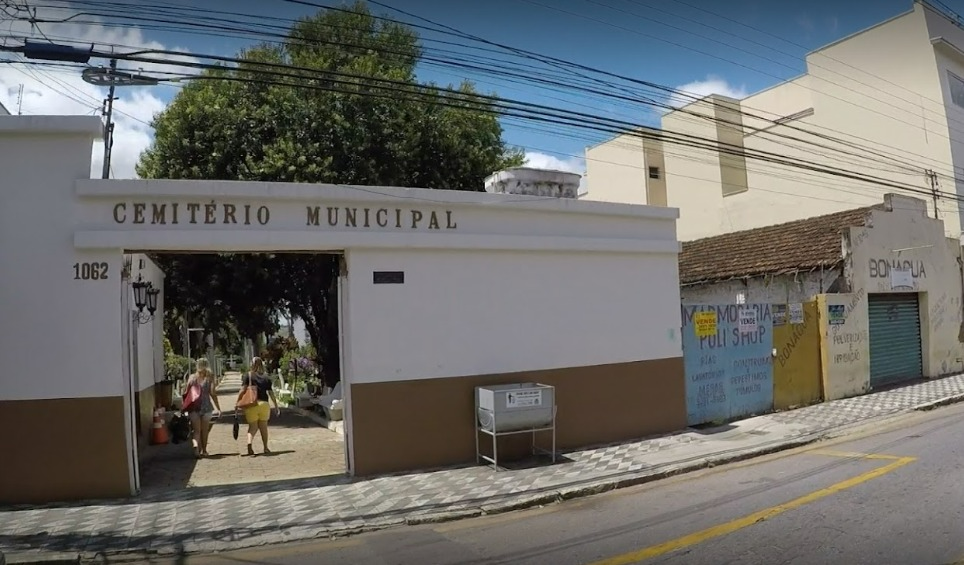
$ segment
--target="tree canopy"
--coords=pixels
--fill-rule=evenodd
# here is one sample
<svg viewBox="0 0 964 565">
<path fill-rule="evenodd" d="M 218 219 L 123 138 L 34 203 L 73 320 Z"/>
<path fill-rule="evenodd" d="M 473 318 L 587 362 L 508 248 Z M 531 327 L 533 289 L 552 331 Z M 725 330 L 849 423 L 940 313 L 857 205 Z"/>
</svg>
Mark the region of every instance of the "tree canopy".
<svg viewBox="0 0 964 565">
<path fill-rule="evenodd" d="M 190 82 L 154 120 L 155 140 L 141 158 L 136 171 L 143 178 L 243 180 L 398 186 L 483 191 L 483 179 L 496 170 L 523 164 L 523 153 L 504 144 L 499 118 L 467 81 L 442 91 L 417 81 L 416 70 L 422 52 L 417 34 L 406 26 L 374 17 L 361 1 L 342 11 L 323 11 L 296 21 L 284 43 L 256 45 L 240 54 L 238 67 L 209 70 Z M 324 367 L 337 370 L 337 330 L 334 291 L 339 271 L 336 255 L 176 255 L 157 258 L 167 275 L 166 303 L 179 311 L 198 315 L 209 329 L 230 322 L 242 336 L 250 337 L 271 329 L 278 310 L 285 310 L 303 319 Z"/>
</svg>

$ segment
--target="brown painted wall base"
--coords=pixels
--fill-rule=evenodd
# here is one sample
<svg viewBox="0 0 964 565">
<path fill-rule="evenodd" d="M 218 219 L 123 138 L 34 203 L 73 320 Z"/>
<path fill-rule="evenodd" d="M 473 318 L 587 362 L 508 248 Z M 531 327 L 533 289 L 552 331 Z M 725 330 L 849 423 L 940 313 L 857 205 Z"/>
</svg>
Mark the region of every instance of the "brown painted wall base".
<svg viewBox="0 0 964 565">
<path fill-rule="evenodd" d="M 125 436 L 124 402 L 122 397 L 105 398 L 51 399 L 18 401 L 0 401 L 0 429 L 6 430 L 2 468 L 0 484 L 0 503 L 39 503 L 82 499 L 129 496 L 128 459 Z"/>
<path fill-rule="evenodd" d="M 428 379 L 397 382 L 356 384 L 351 387 L 352 416 L 355 474 L 362 476 L 473 462 L 475 457 L 475 441 L 473 435 L 474 391 L 475 386 L 521 382 L 536 382 L 556 386 L 558 448 L 574 448 L 633 439 L 686 428 L 685 383 L 682 357 L 617 364 L 493 375 Z M 519 454 L 526 438 L 509 437 L 500 440 L 500 458 Z"/>
</svg>

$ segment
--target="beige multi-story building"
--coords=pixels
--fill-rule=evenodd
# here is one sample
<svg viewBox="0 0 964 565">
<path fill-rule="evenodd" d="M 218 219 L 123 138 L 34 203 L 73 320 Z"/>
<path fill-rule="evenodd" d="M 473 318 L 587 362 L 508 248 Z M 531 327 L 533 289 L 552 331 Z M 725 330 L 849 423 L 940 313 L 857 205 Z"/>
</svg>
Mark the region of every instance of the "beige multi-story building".
<svg viewBox="0 0 964 565">
<path fill-rule="evenodd" d="M 935 204 L 948 236 L 961 236 L 962 213 L 958 195 L 964 195 L 964 29 L 951 17 L 919 0 L 912 10 L 806 55 L 807 73 L 740 100 L 718 95 L 707 96 L 662 116 L 661 130 L 639 129 L 586 150 L 589 191 L 586 199 L 679 207 L 678 237 L 684 241 L 795 220 L 878 203 L 885 193 L 896 192 L 927 199 L 932 218 Z"/>
</svg>

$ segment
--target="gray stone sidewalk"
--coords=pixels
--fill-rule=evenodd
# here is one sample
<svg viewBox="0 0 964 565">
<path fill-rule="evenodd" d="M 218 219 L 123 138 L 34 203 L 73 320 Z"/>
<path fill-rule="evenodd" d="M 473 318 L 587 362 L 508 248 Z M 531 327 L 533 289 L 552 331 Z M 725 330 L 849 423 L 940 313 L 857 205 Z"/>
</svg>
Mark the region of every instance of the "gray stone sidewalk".
<svg viewBox="0 0 964 565">
<path fill-rule="evenodd" d="M 0 511 L 0 549 L 8 554 L 38 551 L 91 557 L 116 554 L 163 555 L 227 550 L 265 544 L 332 536 L 398 525 L 472 517 L 581 496 L 802 445 L 841 433 L 849 426 L 916 409 L 964 400 L 964 374 L 917 383 L 859 397 L 752 418 L 711 430 L 690 430 L 662 437 L 564 454 L 557 464 L 495 473 L 488 467 L 474 466 L 353 481 L 342 477 L 185 489 L 164 493 L 152 493 L 132 499 L 34 507 L 7 507 Z"/>
</svg>

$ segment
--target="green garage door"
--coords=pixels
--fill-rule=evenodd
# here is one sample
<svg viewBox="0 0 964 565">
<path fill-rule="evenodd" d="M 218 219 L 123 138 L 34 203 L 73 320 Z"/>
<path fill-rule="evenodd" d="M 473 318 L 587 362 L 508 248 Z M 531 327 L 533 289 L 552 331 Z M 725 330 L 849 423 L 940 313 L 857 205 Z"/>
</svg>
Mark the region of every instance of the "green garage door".
<svg viewBox="0 0 964 565">
<path fill-rule="evenodd" d="M 900 294 L 869 294 L 870 385 L 875 388 L 889 384 L 922 377 L 921 338 L 918 293 L 902 293 Z"/>
</svg>

